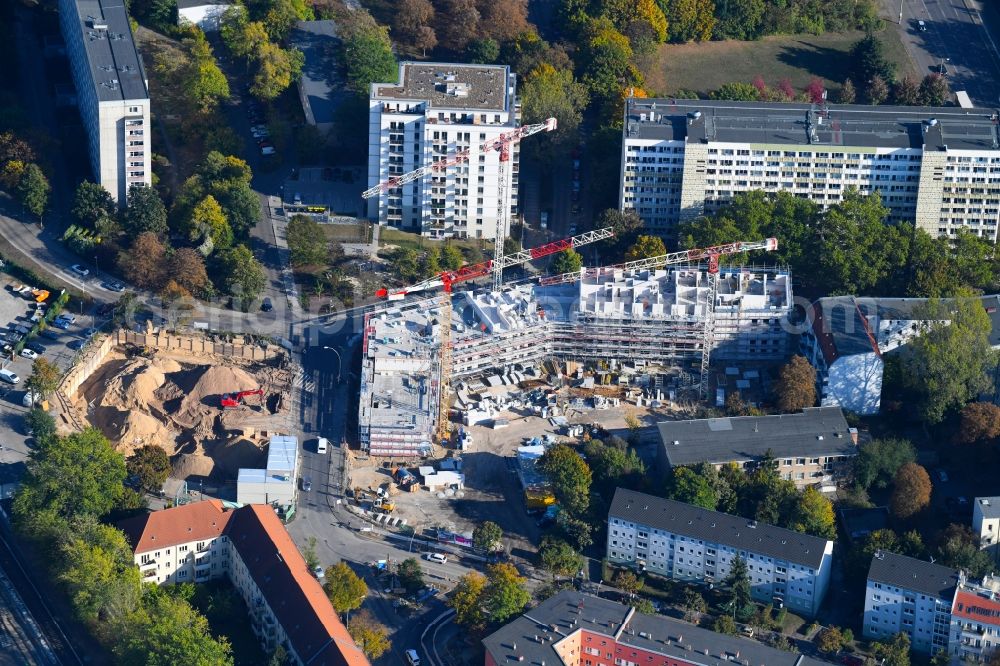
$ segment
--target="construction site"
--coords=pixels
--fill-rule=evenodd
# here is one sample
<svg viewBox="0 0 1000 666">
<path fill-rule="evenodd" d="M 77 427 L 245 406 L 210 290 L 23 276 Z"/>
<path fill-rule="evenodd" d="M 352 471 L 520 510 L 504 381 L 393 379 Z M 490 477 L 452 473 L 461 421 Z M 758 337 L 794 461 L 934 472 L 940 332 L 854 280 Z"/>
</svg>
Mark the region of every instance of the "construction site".
<svg viewBox="0 0 1000 666">
<path fill-rule="evenodd" d="M 294 371 L 284 350 L 273 346 L 265 352 L 249 354 L 230 353 L 232 345 L 203 344 L 196 353 L 179 345 L 141 346 L 126 342 L 113 335 L 91 350 L 80 367 L 85 372 L 63 388 L 70 418 L 77 423 L 94 425 L 126 456 L 145 445 L 159 446 L 170 456 L 173 468 L 172 477 L 183 480 L 193 477 L 226 483 L 235 480 L 241 468 L 262 466 L 269 438 L 286 426 L 291 385 Z"/>
</svg>

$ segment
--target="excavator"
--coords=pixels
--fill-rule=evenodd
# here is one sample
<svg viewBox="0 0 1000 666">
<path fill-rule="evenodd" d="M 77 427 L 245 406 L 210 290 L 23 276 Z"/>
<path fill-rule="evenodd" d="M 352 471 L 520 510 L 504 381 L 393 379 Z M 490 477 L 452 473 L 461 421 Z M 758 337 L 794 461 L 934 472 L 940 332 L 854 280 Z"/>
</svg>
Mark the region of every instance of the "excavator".
<svg viewBox="0 0 1000 666">
<path fill-rule="evenodd" d="M 220 405 L 223 409 L 233 409 L 238 408 L 244 405 L 244 398 L 251 396 L 263 396 L 264 392 L 261 388 L 254 390 L 247 390 L 234 393 L 226 393 L 221 396 Z"/>
</svg>

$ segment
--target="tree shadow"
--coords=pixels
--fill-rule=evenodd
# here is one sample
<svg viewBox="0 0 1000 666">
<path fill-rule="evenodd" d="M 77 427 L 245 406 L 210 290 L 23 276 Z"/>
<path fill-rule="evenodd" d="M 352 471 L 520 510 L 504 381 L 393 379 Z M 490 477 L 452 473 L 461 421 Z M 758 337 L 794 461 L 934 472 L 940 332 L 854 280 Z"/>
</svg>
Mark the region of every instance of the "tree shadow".
<svg viewBox="0 0 1000 666">
<path fill-rule="evenodd" d="M 840 82 L 846 78 L 850 67 L 850 53 L 833 48 L 821 47 L 799 40 L 795 45 L 783 47 L 777 55 L 777 59 L 784 64 L 812 74 L 826 80 Z"/>
</svg>

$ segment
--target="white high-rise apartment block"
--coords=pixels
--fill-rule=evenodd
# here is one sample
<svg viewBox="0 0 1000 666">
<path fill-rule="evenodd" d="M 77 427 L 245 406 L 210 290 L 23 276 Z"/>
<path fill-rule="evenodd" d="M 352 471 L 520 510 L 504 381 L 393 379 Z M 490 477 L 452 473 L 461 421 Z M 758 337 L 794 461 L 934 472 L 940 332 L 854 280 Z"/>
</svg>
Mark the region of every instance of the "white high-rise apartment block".
<svg viewBox="0 0 1000 666">
<path fill-rule="evenodd" d="M 661 99 L 628 99 L 625 108 L 619 208 L 636 211 L 648 227 L 662 233 L 675 232 L 677 224 L 717 210 L 738 193 L 756 190 L 788 192 L 826 207 L 840 202 L 849 187 L 864 193 L 879 192 L 890 213 L 888 221 L 913 223 L 933 236 L 954 235 L 961 227 L 996 242 L 1000 212 L 1000 133 L 997 110 L 950 107 L 899 107 Z"/>
<path fill-rule="evenodd" d="M 746 562 L 753 597 L 767 603 L 783 604 L 793 611 L 810 617 L 816 614 L 828 589 L 832 567 L 833 542 L 828 540 L 692 505 L 619 488 L 616 492 L 608 516 L 607 558 L 610 563 L 635 568 L 644 572 L 684 581 L 718 583 L 726 579 L 736 558 L 741 558 Z"/>
<path fill-rule="evenodd" d="M 119 0 L 60 0 L 59 9 L 61 28 L 76 89 L 81 118 L 86 134 L 92 169 L 97 182 L 107 189 L 121 206 L 125 206 L 128 190 L 133 185 L 149 186 L 151 182 L 150 105 L 147 82 L 139 53 L 136 49 L 124 3 Z"/>
<path fill-rule="evenodd" d="M 449 158 L 462 151 L 468 151 L 468 160 L 368 199 L 368 217 L 380 223 L 435 238 L 494 238 L 497 230 L 500 155 L 498 151 L 479 152 L 480 145 L 519 126 L 520 104 L 515 94 L 516 76 L 505 66 L 401 62 L 398 83 L 373 83 L 370 94 L 368 187 L 427 165 Z M 505 172 L 504 207 L 513 215 L 517 210 L 518 164 L 519 144 L 513 144 Z"/>
<path fill-rule="evenodd" d="M 962 579 L 960 571 L 948 567 L 880 550 L 872 559 L 866 586 L 863 632 L 865 637 L 877 640 L 888 640 L 900 632 L 906 633 L 910 639 L 912 650 L 929 653 L 948 650 L 951 625 L 951 611 L 956 589 Z"/>
</svg>

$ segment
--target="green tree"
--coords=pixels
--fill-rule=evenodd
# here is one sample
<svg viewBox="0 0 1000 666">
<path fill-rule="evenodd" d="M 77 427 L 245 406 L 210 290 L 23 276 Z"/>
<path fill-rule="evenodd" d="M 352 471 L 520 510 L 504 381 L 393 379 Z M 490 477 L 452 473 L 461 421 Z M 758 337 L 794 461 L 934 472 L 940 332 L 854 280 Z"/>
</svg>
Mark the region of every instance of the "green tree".
<svg viewBox="0 0 1000 666">
<path fill-rule="evenodd" d="M 135 450 L 133 454 L 126 459 L 126 467 L 128 474 L 136 476 L 143 491 L 148 492 L 159 492 L 172 470 L 169 457 L 164 449 L 160 446 L 147 444 Z"/>
<path fill-rule="evenodd" d="M 492 622 L 500 624 L 512 617 L 521 613 L 532 597 L 526 587 L 526 579 L 521 576 L 514 565 L 507 563 L 500 563 L 487 566 L 487 584 L 483 591 L 484 609 Z"/>
<path fill-rule="evenodd" d="M 559 576 L 573 577 L 582 569 L 584 562 L 583 557 L 565 541 L 547 536 L 542 539 L 538 553 L 541 566 L 552 574 L 554 579 Z"/>
<path fill-rule="evenodd" d="M 633 51 L 628 39 L 614 28 L 610 21 L 603 19 L 592 21 L 586 31 L 577 62 L 584 63 L 581 74 L 581 79 L 588 87 L 593 98 L 606 101 L 617 98 L 626 87 L 641 84 L 641 76 L 632 63 Z"/>
<path fill-rule="evenodd" d="M 845 641 L 843 633 L 838 627 L 834 626 L 823 628 L 816 636 L 816 644 L 819 650 L 825 654 L 834 654 L 840 651 L 845 645 Z"/>
<path fill-rule="evenodd" d="M 995 252 L 992 242 L 966 229 L 961 229 L 954 237 L 950 245 L 961 284 L 973 289 L 985 291 L 990 294 L 997 289 L 998 281 L 1000 274 L 1000 259 Z"/>
<path fill-rule="evenodd" d="M 682 606 L 685 610 L 685 620 L 697 624 L 700 620 L 701 615 L 708 611 L 708 605 L 704 597 L 692 587 L 685 587 L 684 592 Z"/>
<path fill-rule="evenodd" d="M 941 106 L 945 104 L 950 95 L 946 79 L 940 73 L 931 73 L 926 75 L 920 84 L 918 95 L 920 104 L 927 106 Z"/>
<path fill-rule="evenodd" d="M 792 527 L 796 531 L 801 532 L 828 539 L 834 539 L 836 535 L 836 528 L 835 517 L 832 503 L 814 487 L 807 487 L 800 493 Z"/>
<path fill-rule="evenodd" d="M 473 546 L 477 549 L 482 551 L 491 552 L 498 550 L 502 545 L 503 530 L 499 525 L 491 521 L 483 521 L 476 526 L 473 531 Z"/>
<path fill-rule="evenodd" d="M 874 105 L 885 103 L 889 96 L 889 85 L 887 81 L 879 76 L 875 76 L 868 81 L 864 89 L 866 98 L 869 104 Z"/>
<path fill-rule="evenodd" d="M 134 320 L 139 303 L 135 292 L 128 291 L 121 295 L 115 303 L 114 311 L 112 319 L 116 325 L 129 327 Z"/>
<path fill-rule="evenodd" d="M 978 579 L 994 571 L 995 566 L 988 552 L 979 548 L 979 538 L 968 525 L 951 524 L 941 531 L 937 539 L 938 543 L 937 548 L 940 564 L 962 570 L 972 579 Z"/>
<path fill-rule="evenodd" d="M 572 544 L 580 551 L 591 545 L 593 542 L 592 534 L 593 528 L 591 523 L 581 519 L 575 518 L 565 511 L 560 511 L 556 518 L 556 524 L 564 538 Z"/>
<path fill-rule="evenodd" d="M 884 489 L 895 476 L 898 469 L 905 464 L 916 460 L 916 453 L 912 443 L 903 439 L 887 438 L 885 439 L 874 439 L 864 443 L 860 446 L 858 455 L 854 461 L 854 476 L 856 484 L 866 489 L 873 487 Z"/>
<path fill-rule="evenodd" d="M 908 296 L 937 298 L 943 296 L 952 297 L 962 289 L 957 265 L 952 255 L 950 238 L 934 238 L 922 230 L 916 229 L 913 234 L 909 255 L 909 283 L 906 290 Z"/>
<path fill-rule="evenodd" d="M 898 470 L 894 479 L 894 486 L 890 501 L 890 509 L 895 517 L 904 519 L 909 518 L 921 511 L 929 505 L 931 496 L 932 486 L 929 476 L 923 467 L 912 462 L 905 464 Z"/>
<path fill-rule="evenodd" d="M 634 572 L 627 570 L 619 570 L 614 576 L 612 580 L 613 586 L 626 594 L 631 598 L 637 594 L 643 589 L 644 583 Z"/>
<path fill-rule="evenodd" d="M 717 19 L 713 33 L 714 38 L 727 39 L 750 40 L 759 38 L 762 33 L 761 29 L 765 11 L 765 4 L 763 0 L 726 0 L 717 4 L 715 14 Z"/>
<path fill-rule="evenodd" d="M 637 41 L 644 39 L 654 42 L 666 42 L 668 31 L 668 22 L 659 6 L 652 0 L 603 0 L 601 4 L 603 15 L 609 19 L 620 32 L 629 36 L 634 47 Z"/>
<path fill-rule="evenodd" d="M 627 443 L 621 447 L 607 444 L 599 440 L 592 440 L 584 445 L 584 452 L 592 472 L 594 483 L 605 491 L 611 491 L 617 487 L 636 487 L 646 473 L 645 466 L 634 448 L 628 448 Z"/>
<path fill-rule="evenodd" d="M 659 3 L 669 24 L 668 37 L 671 42 L 706 41 L 711 39 L 715 22 L 714 5 L 711 0 L 660 0 Z"/>
<path fill-rule="evenodd" d="M 753 610 L 751 591 L 751 585 L 745 560 L 737 555 L 732 561 L 729 574 L 723 582 L 726 600 L 724 607 L 733 618 L 744 620 L 748 617 L 747 613 L 752 614 Z"/>
<path fill-rule="evenodd" d="M 89 429 L 44 443 L 31 453 L 21 487 L 14 500 L 13 511 L 16 519 L 23 525 L 41 514 L 69 519 L 79 516 L 104 516 L 114 507 L 122 496 L 126 469 L 124 457 L 113 450 L 107 439 L 96 428 Z"/>
<path fill-rule="evenodd" d="M 304 61 L 303 53 L 296 49 L 283 49 L 278 45 L 268 42 L 259 46 L 255 56 L 257 68 L 252 80 L 250 91 L 252 95 L 263 101 L 270 101 L 275 99 L 299 78 Z"/>
<path fill-rule="evenodd" d="M 699 475 L 691 467 L 677 467 L 672 470 L 668 491 L 668 496 L 672 499 L 715 511 L 718 499 L 708 480 Z"/>
<path fill-rule="evenodd" d="M 397 573 L 400 583 L 410 592 L 414 592 L 423 588 L 425 584 L 424 582 L 423 573 L 420 563 L 416 558 L 407 558 L 399 564 Z"/>
<path fill-rule="evenodd" d="M 342 36 L 342 60 L 346 69 L 346 77 L 348 86 L 356 95 L 365 97 L 369 96 L 371 84 L 378 82 L 395 82 L 398 75 L 398 67 L 392 49 L 392 44 L 386 28 L 377 24 L 369 16 L 364 19 L 353 22 Z"/>
<path fill-rule="evenodd" d="M 872 641 L 871 648 L 873 653 L 883 666 L 910 666 L 910 639 L 906 633 L 900 632 L 887 642 Z"/>
<path fill-rule="evenodd" d="M 139 571 L 134 562 L 133 552 L 124 534 L 113 527 L 101 524 L 93 517 L 85 517 L 75 521 L 59 547 L 60 562 L 57 579 L 66 590 L 79 619 L 87 623 L 119 621 L 138 608 L 141 598 L 141 579 Z"/>
<path fill-rule="evenodd" d="M 554 495 L 562 510 L 578 516 L 584 513 L 589 505 L 589 496 L 592 479 L 591 470 L 575 450 L 564 444 L 559 444 L 548 449 L 539 461 L 538 466 L 550 481 Z"/>
<path fill-rule="evenodd" d="M 732 82 L 724 84 L 710 93 L 710 98 L 717 100 L 746 101 L 756 101 L 760 99 L 760 92 L 751 84 L 740 82 Z"/>
<path fill-rule="evenodd" d="M 456 611 L 455 623 L 474 631 L 481 630 L 485 625 L 484 603 L 487 578 L 474 570 L 460 577 L 451 595 L 446 604 Z"/>
<path fill-rule="evenodd" d="M 290 255 L 290 259 L 293 266 L 319 266 L 327 263 L 329 256 L 328 241 L 321 225 L 311 217 L 300 215 L 295 215 L 289 221 L 286 234 Z"/>
<path fill-rule="evenodd" d="M 190 240 L 195 241 L 202 238 L 206 241 L 203 245 L 207 250 L 206 254 L 218 250 L 224 250 L 232 246 L 235 237 L 220 203 L 210 194 L 204 197 L 192 210 L 188 225 L 190 232 Z"/>
<path fill-rule="evenodd" d="M 43 400 L 47 400 L 58 388 L 62 374 L 58 366 L 54 363 L 44 358 L 38 358 L 33 362 L 32 373 L 26 381 L 26 388 L 37 396 Z"/>
<path fill-rule="evenodd" d="M 56 439 L 56 423 L 54 418 L 47 412 L 39 407 L 34 407 L 28 411 L 24 418 L 27 429 L 31 436 L 39 447 L 49 444 Z"/>
<path fill-rule="evenodd" d="M 885 82 L 895 81 L 895 66 L 885 55 L 884 43 L 874 34 L 868 34 L 853 45 L 851 52 L 850 67 L 850 79 L 860 85 L 865 86 L 877 76 Z"/>
<path fill-rule="evenodd" d="M 927 321 L 929 329 L 911 341 L 903 358 L 908 386 L 917 398 L 917 414 L 929 424 L 939 423 L 946 414 L 961 407 L 991 385 L 989 374 L 996 365 L 996 356 L 989 342 L 991 322 L 979 298 L 961 297 L 944 302 L 931 299 L 919 312 L 919 316 Z"/>
<path fill-rule="evenodd" d="M 614 237 L 605 243 L 615 258 L 624 257 L 624 252 L 637 241 L 643 226 L 642 220 L 634 210 L 620 211 L 616 209 L 606 209 L 600 213 L 595 223 L 595 228 L 612 228 Z"/>
<path fill-rule="evenodd" d="M 488 38 L 481 38 L 470 41 L 466 49 L 466 58 L 470 63 L 487 64 L 492 64 L 497 62 L 500 57 L 500 46 L 495 40 Z"/>
<path fill-rule="evenodd" d="M 160 234 L 167 232 L 167 215 L 166 208 L 154 188 L 134 184 L 128 189 L 127 205 L 122 220 L 124 229 L 127 234 L 134 238 L 145 232 Z"/>
<path fill-rule="evenodd" d="M 843 83 L 838 93 L 838 102 L 842 104 L 854 104 L 857 98 L 857 94 L 855 86 L 852 80 L 848 77 Z"/>
<path fill-rule="evenodd" d="M 244 308 L 248 307 L 264 289 L 266 278 L 263 268 L 246 245 L 238 245 L 225 252 L 223 256 L 226 278 L 226 288 L 231 295 L 240 297 Z"/>
<path fill-rule="evenodd" d="M 589 102 L 587 87 L 574 79 L 573 73 L 567 69 L 558 69 L 547 63 L 542 63 L 529 74 L 521 87 L 522 111 L 525 123 L 540 123 L 551 117 L 556 118 L 559 131 L 544 134 L 538 138 L 543 140 L 534 142 L 531 150 L 543 159 L 554 151 L 563 152 L 575 142 L 582 115 Z"/>
<path fill-rule="evenodd" d="M 297 21 L 313 20 L 313 11 L 305 0 L 269 0 L 269 8 L 263 22 L 267 27 L 269 36 L 275 41 L 279 42 L 284 40 Z"/>
<path fill-rule="evenodd" d="M 159 588 L 149 587 L 144 592 L 142 608 L 128 615 L 123 622 L 117 623 L 117 632 L 112 647 L 117 663 L 123 666 L 172 666 L 178 664 L 190 664 L 194 666 L 231 666 L 233 662 L 230 644 L 225 637 L 213 638 L 207 620 L 192 607 L 185 599 L 170 595 Z"/>
<path fill-rule="evenodd" d="M 41 219 L 48 205 L 51 188 L 48 180 L 38 165 L 33 163 L 28 163 L 21 174 L 17 187 L 17 191 L 22 205 L 31 213 Z"/>
<path fill-rule="evenodd" d="M 557 274 L 573 272 L 578 272 L 583 266 L 583 257 L 576 250 L 569 248 L 558 253 L 553 260 L 551 264 L 551 272 Z"/>
<path fill-rule="evenodd" d="M 650 600 L 644 598 L 641 598 L 633 600 L 632 605 L 636 612 L 646 615 L 655 615 L 657 612 L 655 607 Z"/>
<path fill-rule="evenodd" d="M 71 214 L 79 223 L 91 229 L 97 229 L 103 221 L 114 218 L 117 212 L 117 205 L 111 194 L 105 188 L 99 184 L 83 181 L 77 187 L 74 197 Z"/>
<path fill-rule="evenodd" d="M 369 659 L 377 659 L 387 652 L 391 646 L 388 636 L 388 628 L 376 620 L 369 610 L 365 609 L 356 614 L 350 619 L 349 632 L 357 645 Z"/>
<path fill-rule="evenodd" d="M 446 270 L 457 270 L 462 266 L 464 261 L 461 250 L 453 245 L 447 244 L 441 249 L 440 265 Z"/>
<path fill-rule="evenodd" d="M 184 90 L 199 111 L 203 113 L 213 110 L 219 102 L 229 98 L 230 92 L 227 79 L 218 66 L 211 48 L 203 32 L 199 30 L 194 32 L 191 38 L 185 39 L 183 43 L 189 55 L 189 59 L 181 74 Z"/>
<path fill-rule="evenodd" d="M 777 408 L 781 413 L 790 413 L 799 411 L 806 407 L 812 407 L 816 401 L 816 371 L 802 355 L 795 355 L 787 364 L 781 367 L 778 378 L 774 388 Z"/>
<path fill-rule="evenodd" d="M 260 22 L 250 22 L 245 6 L 239 5 L 233 5 L 224 12 L 220 21 L 220 34 L 224 43 L 236 57 L 243 58 L 249 63 L 262 45 L 268 43 L 269 39 L 265 25 Z"/>
<path fill-rule="evenodd" d="M 919 85 L 911 76 L 907 75 L 896 82 L 893 87 L 893 103 L 897 105 L 911 106 L 920 104 Z"/>
<path fill-rule="evenodd" d="M 323 586 L 336 612 L 342 613 L 359 608 L 368 593 L 368 587 L 364 580 L 355 574 L 348 564 L 342 561 L 327 568 L 325 574 Z"/>
<path fill-rule="evenodd" d="M 667 253 L 663 240 L 659 236 L 641 235 L 636 240 L 636 242 L 627 249 L 625 253 L 625 261 L 632 261 L 656 257 L 663 255 Z"/>
</svg>

